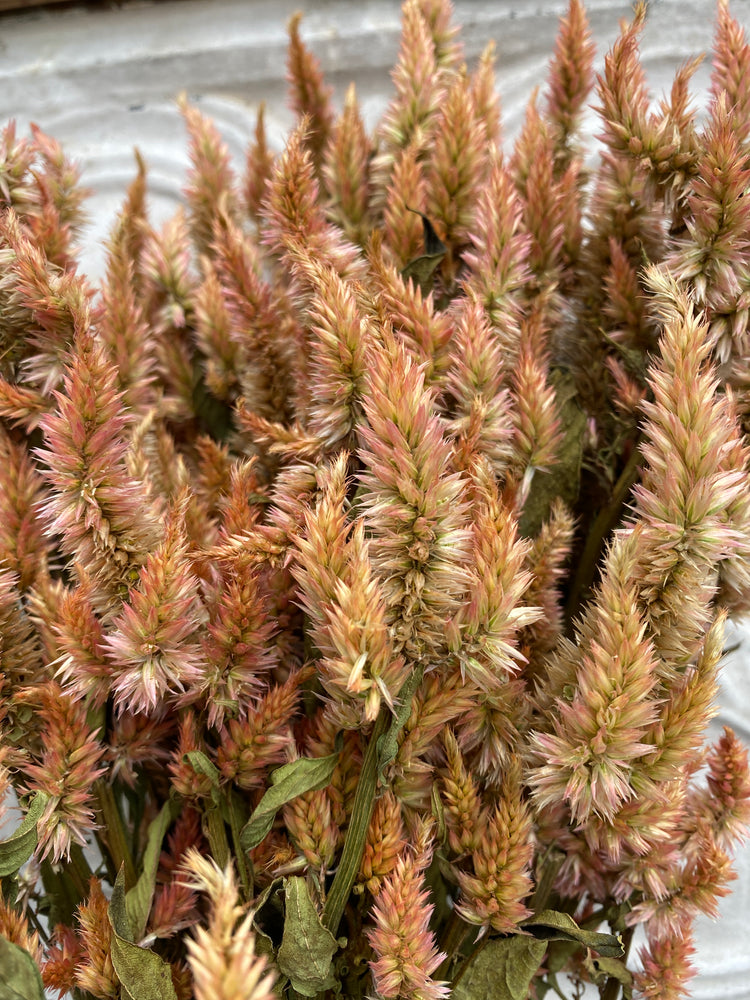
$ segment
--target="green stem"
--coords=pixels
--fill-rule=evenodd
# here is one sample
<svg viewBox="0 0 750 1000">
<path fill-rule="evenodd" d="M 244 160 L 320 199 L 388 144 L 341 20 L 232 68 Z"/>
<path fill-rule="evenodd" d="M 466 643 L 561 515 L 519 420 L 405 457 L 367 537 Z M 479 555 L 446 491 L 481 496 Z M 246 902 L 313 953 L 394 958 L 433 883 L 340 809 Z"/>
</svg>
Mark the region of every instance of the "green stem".
<svg viewBox="0 0 750 1000">
<path fill-rule="evenodd" d="M 470 929 L 469 925 L 460 917 L 454 908 L 443 930 L 439 944 L 439 950 L 445 953 L 446 957 L 436 973 L 434 978 L 438 980 L 444 980 L 451 965 L 459 951 Z"/>
<path fill-rule="evenodd" d="M 89 883 L 93 873 L 86 859 L 82 849 L 79 845 L 75 844 L 70 847 L 70 859 L 71 863 L 66 869 L 76 890 L 80 895 L 82 899 L 87 898 L 89 893 Z"/>
<path fill-rule="evenodd" d="M 239 805 L 233 791 L 229 788 L 227 796 L 228 811 L 233 845 L 241 884 L 246 903 L 251 900 L 254 889 L 254 879 L 245 850 L 241 847 L 240 836 L 242 824 L 238 813 Z"/>
<path fill-rule="evenodd" d="M 100 780 L 96 782 L 95 789 L 100 814 L 103 821 L 103 829 L 101 838 L 108 849 L 114 866 L 114 871 L 118 872 L 123 864 L 125 868 L 125 880 L 126 888 L 133 887 L 138 879 L 120 811 L 116 801 L 112 786 L 106 781 Z"/>
<path fill-rule="evenodd" d="M 356 790 L 351 819 L 338 868 L 326 900 L 322 918 L 323 923 L 335 936 L 361 864 L 377 788 L 379 751 L 378 744 L 380 738 L 387 730 L 391 715 L 387 706 L 382 706 L 369 740 Z"/>
<path fill-rule="evenodd" d="M 610 977 L 601 995 L 601 1000 L 617 1000 L 620 993 L 621 983 L 615 977 Z M 628 927 L 622 935 L 622 939 L 624 950 L 621 960 L 623 964 L 626 964 L 634 933 L 634 927 Z"/>
<path fill-rule="evenodd" d="M 231 854 L 227 837 L 225 824 L 219 809 L 215 807 L 209 807 L 204 814 L 205 829 L 212 856 L 220 868 L 225 868 L 230 858 Z"/>
<path fill-rule="evenodd" d="M 579 612 L 586 594 L 592 585 L 596 574 L 605 540 L 621 518 L 623 506 L 631 488 L 636 480 L 641 459 L 639 447 L 640 437 L 634 444 L 632 452 L 624 469 L 616 483 L 609 503 L 600 510 L 587 536 L 585 545 L 577 566 L 568 601 L 565 610 L 565 618 L 568 623 L 572 622 Z"/>
</svg>

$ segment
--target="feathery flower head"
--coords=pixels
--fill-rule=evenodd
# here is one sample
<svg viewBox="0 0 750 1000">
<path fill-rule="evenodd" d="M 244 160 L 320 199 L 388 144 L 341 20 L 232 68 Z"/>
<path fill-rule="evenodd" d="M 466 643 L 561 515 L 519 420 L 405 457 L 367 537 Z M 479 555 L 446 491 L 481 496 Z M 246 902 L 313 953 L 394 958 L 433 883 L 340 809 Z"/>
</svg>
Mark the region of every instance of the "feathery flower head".
<svg viewBox="0 0 750 1000">
<path fill-rule="evenodd" d="M 212 859 L 201 855 L 194 847 L 189 847 L 183 855 L 182 866 L 185 873 L 184 885 L 207 894 L 211 903 L 207 927 L 197 927 L 193 937 L 187 940 L 188 962 L 192 976 L 196 1000 L 274 1000 L 273 984 L 275 977 L 273 972 L 267 970 L 267 960 L 255 953 L 255 937 L 252 931 L 252 915 L 240 904 L 238 890 L 231 864 L 222 870 Z"/>
<path fill-rule="evenodd" d="M 159 709 L 165 697 L 184 691 L 186 686 L 202 680 L 200 649 L 195 633 L 205 622 L 205 612 L 200 601 L 198 581 L 192 571 L 188 557 L 184 518 L 189 497 L 184 492 L 175 502 L 168 513 L 163 540 L 147 558 L 140 571 L 138 586 L 132 589 L 106 640 L 107 653 L 113 665 L 113 694 L 118 714 L 126 710 L 149 714 Z"/>
<path fill-rule="evenodd" d="M 418 827 L 415 851 L 400 858 L 393 873 L 385 879 L 375 900 L 373 911 L 374 927 L 367 930 L 367 936 L 376 957 L 370 964 L 376 993 L 385 1000 L 412 997 L 416 1000 L 442 1000 L 449 996 L 448 984 L 433 980 L 432 975 L 445 959 L 445 954 L 438 951 L 434 935 L 429 928 L 430 917 L 434 908 L 429 902 L 429 894 L 424 885 L 424 873 L 433 852 L 429 844 L 429 822 Z"/>
</svg>

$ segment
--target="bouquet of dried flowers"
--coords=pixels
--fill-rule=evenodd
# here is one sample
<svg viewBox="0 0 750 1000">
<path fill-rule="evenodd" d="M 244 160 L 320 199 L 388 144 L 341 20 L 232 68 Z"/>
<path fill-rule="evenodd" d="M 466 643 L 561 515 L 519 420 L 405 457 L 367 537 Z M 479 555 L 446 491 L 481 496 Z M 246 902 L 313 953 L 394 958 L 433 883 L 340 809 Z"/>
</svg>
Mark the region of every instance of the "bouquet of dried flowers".
<svg viewBox="0 0 750 1000">
<path fill-rule="evenodd" d="M 241 182 L 212 123 L 183 101 L 192 159 L 183 212 L 157 232 L 148 223 L 143 162 L 108 240 L 106 276 L 97 292 L 77 269 L 74 247 L 85 193 L 59 144 L 36 128 L 28 139 L 6 126 L 0 145 L 0 774 L 4 826 L 0 852 L 0 971 L 5 997 L 40 1000 L 45 989 L 100 1000 L 252 1000 L 305 997 L 524 1000 L 594 981 L 603 997 L 682 998 L 689 990 L 694 916 L 714 913 L 733 876 L 730 853 L 750 820 L 748 755 L 730 729 L 706 748 L 705 727 L 714 713 L 725 618 L 750 610 L 750 43 L 723 1 L 718 5 L 709 111 L 699 124 L 688 90 L 696 60 L 681 67 L 669 97 L 652 111 L 638 49 L 646 8 L 623 26 L 598 78 L 582 0 L 569 0 L 542 100 L 533 99 L 512 153 L 503 154 L 491 44 L 469 72 L 447 0 L 406 0 L 392 100 L 373 136 L 365 129 L 353 87 L 337 116 L 318 64 L 291 21 L 288 73 L 298 123 L 278 156 L 267 146 L 262 109 Z M 594 86 L 604 149 L 591 175 L 578 138 L 581 114 Z M 646 944 L 630 962 L 629 943 L 641 924 Z"/>
</svg>

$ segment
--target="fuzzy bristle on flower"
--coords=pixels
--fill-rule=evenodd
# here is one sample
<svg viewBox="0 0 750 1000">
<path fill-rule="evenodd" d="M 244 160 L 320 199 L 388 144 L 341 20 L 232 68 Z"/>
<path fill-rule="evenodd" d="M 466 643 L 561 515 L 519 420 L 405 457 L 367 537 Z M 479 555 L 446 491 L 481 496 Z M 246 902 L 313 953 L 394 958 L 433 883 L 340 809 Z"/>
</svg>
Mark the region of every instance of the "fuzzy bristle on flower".
<svg viewBox="0 0 750 1000">
<path fill-rule="evenodd" d="M 195 1000 L 272 1000 L 275 996 L 273 989 L 274 973 L 267 970 L 266 958 L 255 954 L 255 936 L 252 930 L 252 915 L 240 904 L 238 890 L 231 866 L 221 870 L 212 859 L 204 857 L 192 846 L 184 854 L 182 864 L 185 875 L 185 882 L 190 888 L 206 893 L 211 903 L 207 926 L 199 926 L 187 942 L 188 962 L 193 979 Z"/>
</svg>

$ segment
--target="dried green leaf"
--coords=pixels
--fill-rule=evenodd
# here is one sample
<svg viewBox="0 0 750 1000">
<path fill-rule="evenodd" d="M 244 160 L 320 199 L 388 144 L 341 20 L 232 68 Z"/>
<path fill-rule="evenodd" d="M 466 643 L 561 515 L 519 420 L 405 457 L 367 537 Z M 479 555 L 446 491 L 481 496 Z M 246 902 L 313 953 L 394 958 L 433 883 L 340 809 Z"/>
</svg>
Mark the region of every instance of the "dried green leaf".
<svg viewBox="0 0 750 1000">
<path fill-rule="evenodd" d="M 424 254 L 408 262 L 400 273 L 405 282 L 411 278 L 425 296 L 431 291 L 435 272 L 440 265 L 447 251 L 447 247 L 438 236 L 429 218 L 422 213 L 410 208 L 408 209 L 421 217 L 423 225 L 424 241 Z"/>
<path fill-rule="evenodd" d="M 0 1000 L 45 1000 L 45 994 L 42 980 L 39 970 L 30 954 L 0 935 Z"/>
<path fill-rule="evenodd" d="M 545 910 L 521 925 L 524 931 L 543 941 L 575 941 L 598 952 L 602 956 L 618 958 L 625 954 L 621 936 L 581 929 L 568 914 L 551 910 Z"/>
<path fill-rule="evenodd" d="M 111 953 L 113 967 L 122 987 L 123 1000 L 177 1000 L 171 976 L 171 967 L 154 952 L 133 943 L 133 932 L 126 906 L 124 887 L 124 867 L 121 867 L 116 880 L 108 911 L 109 922 L 113 930 Z"/>
<path fill-rule="evenodd" d="M 584 966 L 588 972 L 594 984 L 604 986 L 610 978 L 614 979 L 622 985 L 622 992 L 623 1000 L 631 1000 L 632 996 L 633 977 L 630 971 L 623 962 L 615 958 L 599 957 L 587 957 L 584 961 Z"/>
<path fill-rule="evenodd" d="M 195 750 L 184 753 L 184 758 L 188 760 L 191 765 L 196 772 L 208 778 L 214 788 L 219 788 L 220 784 L 220 773 L 218 769 L 202 751 Z"/>
<path fill-rule="evenodd" d="M 240 833 L 240 843 L 243 850 L 250 850 L 259 844 L 271 830 L 276 814 L 281 807 L 301 794 L 326 787 L 330 781 L 339 758 L 340 748 L 332 754 L 319 758 L 301 758 L 276 769 L 270 776 L 271 787 L 267 789 L 260 802 Z"/>
<path fill-rule="evenodd" d="M 338 947 L 337 941 L 331 932 L 323 926 L 320 915 L 310 896 L 307 881 L 301 877 L 290 877 L 285 884 L 285 894 L 286 900 L 283 938 L 277 957 L 278 969 L 289 978 L 292 988 L 305 997 L 313 997 L 322 991 L 336 987 L 336 980 L 332 973 L 332 958 Z"/>
<path fill-rule="evenodd" d="M 136 883 L 125 895 L 125 906 L 134 940 L 139 940 L 143 937 L 151 908 L 155 889 L 155 883 L 162 843 L 169 827 L 178 814 L 180 807 L 176 800 L 168 800 L 149 827 L 146 846 L 142 862 L 141 873 Z"/>
<path fill-rule="evenodd" d="M 27 812 L 19 826 L 10 838 L 0 842 L 0 877 L 5 877 L 15 873 L 29 860 L 38 843 L 37 823 L 43 813 L 49 798 L 46 792 L 38 791 L 34 795 Z"/>
<path fill-rule="evenodd" d="M 473 956 L 452 992 L 452 1000 L 527 1000 L 531 981 L 542 963 L 546 949 L 546 942 L 519 935 L 492 939 Z"/>
</svg>

